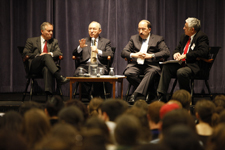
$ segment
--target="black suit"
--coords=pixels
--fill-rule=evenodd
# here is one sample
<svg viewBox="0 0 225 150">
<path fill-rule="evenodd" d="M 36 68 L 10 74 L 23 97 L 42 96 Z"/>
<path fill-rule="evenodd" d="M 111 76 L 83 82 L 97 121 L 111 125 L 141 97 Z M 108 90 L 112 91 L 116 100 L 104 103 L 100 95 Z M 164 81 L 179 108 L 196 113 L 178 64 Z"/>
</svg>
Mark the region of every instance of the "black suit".
<svg viewBox="0 0 225 150">
<path fill-rule="evenodd" d="M 53 58 L 51 55 L 47 54 L 40 56 L 39 56 L 41 53 L 41 37 L 35 37 L 31 38 L 28 38 L 26 42 L 25 49 L 24 47 L 23 54 L 24 56 L 28 55 L 29 57 L 28 61 L 29 63 L 29 72 L 33 74 L 38 74 L 42 73 L 43 75 L 45 86 L 45 91 L 52 93 L 52 87 L 53 75 L 57 70 L 58 72 L 58 68 L 55 63 L 53 59 L 56 58 L 57 58 L 61 55 L 62 55 L 61 51 L 58 45 L 58 40 L 56 39 L 50 39 L 47 44 L 48 52 L 52 52 L 53 54 Z"/>
<path fill-rule="evenodd" d="M 113 53 L 111 49 L 111 44 L 110 40 L 100 37 L 99 38 L 97 48 L 98 49 L 102 51 L 102 55 L 97 55 L 98 59 L 101 62 L 97 64 L 99 65 L 99 66 L 104 68 L 105 74 L 108 72 L 107 67 L 107 57 L 109 56 L 113 56 Z M 86 38 L 86 42 L 87 46 L 81 49 L 83 50 L 79 53 L 78 52 L 77 48 L 73 51 L 73 55 L 81 58 L 80 61 L 81 64 L 80 65 L 75 71 L 74 76 L 78 75 L 80 66 L 81 67 L 84 68 L 84 72 L 88 73 L 88 64 L 89 66 L 88 60 L 90 59 L 91 55 L 91 38 L 89 37 Z"/>
<path fill-rule="evenodd" d="M 155 58 L 149 59 L 145 59 L 145 61 L 143 65 L 141 65 L 137 64 L 137 58 L 132 58 L 132 61 L 129 61 L 129 63 L 126 68 L 124 72 L 124 75 L 126 75 L 129 82 L 136 87 L 137 87 L 135 91 L 137 93 L 139 93 L 145 96 L 146 96 L 149 86 L 153 84 L 154 79 L 155 75 L 160 74 L 161 70 L 159 64 L 159 59 L 169 57 L 170 53 L 168 48 L 164 41 L 163 37 L 157 35 L 151 34 L 149 40 L 148 44 L 147 53 L 151 54 L 155 54 Z M 130 56 L 131 53 L 135 53 L 140 51 L 142 44 L 142 39 L 138 34 L 136 35 L 131 36 L 130 40 L 123 50 L 120 57 L 124 58 L 131 59 Z M 145 75 L 143 79 L 138 78 L 138 74 L 139 76 L 140 74 L 144 74 Z"/>
<path fill-rule="evenodd" d="M 168 88 L 171 78 L 172 77 L 176 76 L 178 80 L 180 88 L 180 89 L 184 89 L 190 92 L 190 78 L 198 73 L 203 66 L 205 64 L 201 61 L 197 61 L 196 58 L 199 57 L 207 58 L 208 56 L 208 52 L 209 46 L 208 48 L 209 43 L 207 35 L 201 31 L 199 31 L 194 36 L 190 46 L 189 49 L 188 53 L 186 55 L 186 63 L 185 67 L 180 66 L 182 65 L 176 64 L 165 64 L 163 67 L 162 73 L 157 91 L 160 93 L 165 94 L 167 93 Z M 179 43 L 173 53 L 174 54 L 178 52 L 183 55 L 183 51 L 189 38 L 190 37 L 184 34 L 185 35 L 182 35 Z"/>
</svg>

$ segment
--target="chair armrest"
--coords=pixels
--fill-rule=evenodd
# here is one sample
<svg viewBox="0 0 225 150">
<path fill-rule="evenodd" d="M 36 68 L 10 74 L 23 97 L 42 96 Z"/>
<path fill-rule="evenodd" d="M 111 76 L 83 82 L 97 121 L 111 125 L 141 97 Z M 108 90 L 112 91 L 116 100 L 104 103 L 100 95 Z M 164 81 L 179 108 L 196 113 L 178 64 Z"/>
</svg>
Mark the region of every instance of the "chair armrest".
<svg viewBox="0 0 225 150">
<path fill-rule="evenodd" d="M 27 55 L 23 58 L 23 62 L 27 61 L 29 58 L 29 56 Z"/>
<path fill-rule="evenodd" d="M 107 60 L 111 60 L 111 56 L 109 56 L 108 55 Z"/>
<path fill-rule="evenodd" d="M 59 57 L 59 60 L 62 60 L 63 58 L 63 56 L 61 54 Z"/>
<path fill-rule="evenodd" d="M 197 57 L 196 60 L 201 60 L 208 63 L 212 63 L 213 61 L 213 59 L 207 59 L 199 57 Z"/>
</svg>

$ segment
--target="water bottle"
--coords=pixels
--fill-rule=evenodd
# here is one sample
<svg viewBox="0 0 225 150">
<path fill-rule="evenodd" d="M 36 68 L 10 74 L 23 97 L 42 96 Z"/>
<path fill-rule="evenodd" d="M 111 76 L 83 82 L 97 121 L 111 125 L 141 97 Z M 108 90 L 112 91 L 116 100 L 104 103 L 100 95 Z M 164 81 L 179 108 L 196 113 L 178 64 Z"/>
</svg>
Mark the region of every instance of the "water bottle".
<svg viewBox="0 0 225 150">
<path fill-rule="evenodd" d="M 115 68 L 111 67 L 109 73 L 110 76 L 114 76 L 114 69 Z"/>
</svg>

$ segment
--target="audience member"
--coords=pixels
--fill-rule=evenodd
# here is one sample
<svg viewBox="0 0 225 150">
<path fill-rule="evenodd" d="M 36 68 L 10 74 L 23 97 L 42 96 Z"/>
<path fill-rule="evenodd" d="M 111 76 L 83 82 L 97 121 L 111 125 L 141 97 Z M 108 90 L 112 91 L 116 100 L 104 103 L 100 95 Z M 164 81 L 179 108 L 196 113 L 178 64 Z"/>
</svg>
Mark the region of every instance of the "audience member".
<svg viewBox="0 0 225 150">
<path fill-rule="evenodd" d="M 79 131 L 80 131 L 82 126 L 84 123 L 84 119 L 82 111 L 76 106 L 67 106 L 69 107 L 65 107 L 59 112 L 58 116 L 59 118 L 59 122 L 65 122 L 73 126 Z"/>
<path fill-rule="evenodd" d="M 190 108 L 191 100 L 192 100 L 191 96 L 189 92 L 183 89 L 182 89 L 175 91 L 172 96 L 171 99 L 171 100 L 175 100 L 179 101 L 182 105 L 183 108 L 190 112 Z"/>
<path fill-rule="evenodd" d="M 166 103 L 159 101 L 155 101 L 151 103 L 150 103 L 148 107 L 148 111 L 147 115 L 149 126 L 150 130 L 151 128 L 152 140 L 158 139 L 158 138 L 160 131 L 159 132 L 160 126 L 160 111 L 161 107 Z"/>
<path fill-rule="evenodd" d="M 87 108 L 89 113 L 89 117 L 96 116 L 100 115 L 99 114 L 98 110 L 100 106 L 103 102 L 104 100 L 101 98 L 95 98 L 91 99 L 91 100 L 88 105 Z"/>
<path fill-rule="evenodd" d="M 189 126 L 183 124 L 179 124 L 171 127 L 167 130 L 165 134 L 163 134 L 162 143 L 166 145 L 166 146 L 172 150 L 203 150 L 203 147 L 200 145 L 199 140 L 196 134 Z"/>
<path fill-rule="evenodd" d="M 48 100 L 46 104 L 45 111 L 46 115 L 49 117 L 50 121 L 50 122 L 52 126 L 58 122 L 58 114 L 60 110 L 64 107 L 64 104 L 62 98 L 60 96 L 56 95 L 57 96 L 53 96 L 50 100 Z"/>
<path fill-rule="evenodd" d="M 84 120 L 85 122 L 88 117 L 88 110 L 86 105 L 79 100 L 73 99 L 66 102 L 66 104 L 67 108 L 69 106 L 75 106 L 79 108 L 82 112 L 84 117 Z"/>
<path fill-rule="evenodd" d="M 39 142 L 46 136 L 50 133 L 51 126 L 48 118 L 44 112 L 45 111 L 36 108 L 32 108 L 34 109 L 31 109 L 24 114 L 24 115 L 23 134 L 28 144 L 28 147 L 31 149 L 33 149 L 36 145 Z"/>
<path fill-rule="evenodd" d="M 200 100 L 199 102 L 198 100 L 195 106 L 195 113 L 196 117 L 199 121 L 199 122 L 196 126 L 197 132 L 200 139 L 203 143 L 205 147 L 206 144 L 208 143 L 206 143 L 210 135 L 212 134 L 213 130 L 213 126 L 217 125 L 219 121 L 219 115 L 215 112 L 216 108 L 213 102 L 212 102 L 208 100 Z"/>
<path fill-rule="evenodd" d="M 147 116 L 147 111 L 144 110 L 140 108 L 134 106 L 130 108 L 124 113 L 126 114 L 135 116 L 139 121 L 141 125 L 141 129 L 140 127 L 141 132 L 140 139 L 140 143 L 149 143 L 151 140 L 151 131 L 149 127 Z"/>
<path fill-rule="evenodd" d="M 213 103 L 214 103 L 216 107 L 216 111 L 219 115 L 225 108 L 225 96 L 223 95 L 218 95 L 214 98 Z"/>
<path fill-rule="evenodd" d="M 206 146 L 206 150 L 224 150 L 225 146 L 225 141 L 224 143 L 225 135 L 225 124 L 223 123 L 220 124 L 214 128 L 212 135 L 209 138 L 208 145 Z"/>
<path fill-rule="evenodd" d="M 147 113 L 148 109 L 148 105 L 146 101 L 141 99 L 140 99 L 136 101 L 135 100 L 134 106 L 142 109 L 146 111 Z"/>
<path fill-rule="evenodd" d="M 170 100 L 166 103 L 168 104 L 172 104 L 175 103 L 179 105 L 180 108 L 183 108 L 182 104 L 178 101 L 176 100 Z"/>
<path fill-rule="evenodd" d="M 139 120 L 134 116 L 133 115 L 129 115 L 123 114 L 125 115 L 122 115 L 116 119 L 116 123 L 117 125 L 115 129 L 115 139 L 118 145 L 117 149 L 123 149 L 130 150 L 134 147 L 140 144 L 141 128 L 141 124 Z"/>
<path fill-rule="evenodd" d="M 36 102 L 32 101 L 25 101 L 19 108 L 19 112 L 23 117 L 25 113 L 29 110 L 33 108 L 42 109 L 44 109 L 44 107 L 40 104 Z"/>
<path fill-rule="evenodd" d="M 161 119 L 165 116 L 164 115 L 171 111 L 176 109 L 180 109 L 179 105 L 175 103 L 169 104 L 166 103 L 166 104 L 161 107 L 160 110 L 159 115 Z"/>
</svg>

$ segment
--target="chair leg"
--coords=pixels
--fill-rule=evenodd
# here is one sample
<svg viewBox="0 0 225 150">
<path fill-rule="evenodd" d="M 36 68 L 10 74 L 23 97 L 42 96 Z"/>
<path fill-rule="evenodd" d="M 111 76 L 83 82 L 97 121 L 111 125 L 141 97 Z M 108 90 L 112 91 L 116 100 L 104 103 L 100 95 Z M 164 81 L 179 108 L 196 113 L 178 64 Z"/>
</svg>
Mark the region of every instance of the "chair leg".
<svg viewBox="0 0 225 150">
<path fill-rule="evenodd" d="M 103 86 L 104 94 L 105 99 L 107 99 L 107 95 L 106 91 L 105 82 L 103 82 Z"/>
<path fill-rule="evenodd" d="M 24 100 L 26 96 L 27 90 L 30 83 L 30 78 L 28 78 L 27 81 L 25 90 L 23 94 L 22 102 L 24 102 Z"/>
<path fill-rule="evenodd" d="M 128 101 L 129 91 L 130 93 L 131 84 L 129 82 L 128 88 L 126 94 L 126 98 L 125 96 L 126 101 Z"/>
<path fill-rule="evenodd" d="M 192 105 L 194 105 L 194 79 L 191 79 L 191 95 L 192 101 Z"/>
<path fill-rule="evenodd" d="M 205 84 L 206 86 L 211 99 L 212 100 L 213 100 L 213 96 L 212 96 L 210 88 L 207 80 L 205 80 Z"/>
<path fill-rule="evenodd" d="M 30 102 L 32 99 L 33 92 L 34 84 L 34 79 L 31 79 L 31 83 L 30 96 Z"/>
<path fill-rule="evenodd" d="M 177 83 L 177 78 L 176 78 L 173 84 L 173 86 L 171 90 L 169 99 L 171 99 L 173 93 L 176 85 Z"/>
</svg>

